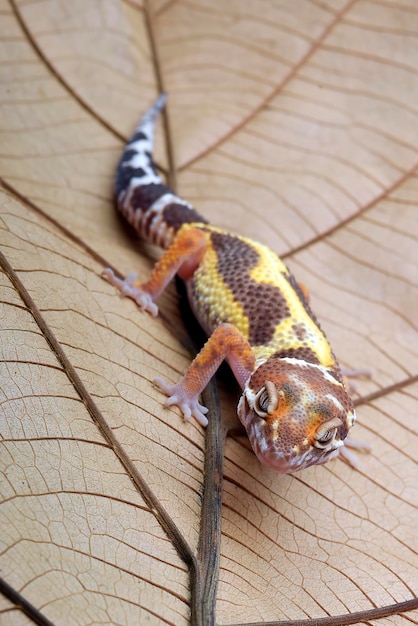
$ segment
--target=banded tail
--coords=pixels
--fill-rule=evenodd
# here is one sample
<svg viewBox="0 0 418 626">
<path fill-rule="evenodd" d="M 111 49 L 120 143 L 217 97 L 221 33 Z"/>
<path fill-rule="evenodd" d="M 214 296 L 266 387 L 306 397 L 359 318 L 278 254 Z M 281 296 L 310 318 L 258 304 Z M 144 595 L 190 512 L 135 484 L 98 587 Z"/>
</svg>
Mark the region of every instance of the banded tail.
<svg viewBox="0 0 418 626">
<path fill-rule="evenodd" d="M 118 209 L 135 229 L 142 238 L 163 248 L 168 248 L 174 236 L 183 223 L 190 223 L 194 222 L 207 223 L 207 220 L 200 216 L 193 206 L 175 194 L 162 180 L 157 171 L 152 155 L 154 140 L 155 123 L 166 102 L 166 94 L 162 93 L 144 115 L 140 121 L 132 137 L 126 146 L 117 168 L 115 183 L 115 191 Z"/>
</svg>

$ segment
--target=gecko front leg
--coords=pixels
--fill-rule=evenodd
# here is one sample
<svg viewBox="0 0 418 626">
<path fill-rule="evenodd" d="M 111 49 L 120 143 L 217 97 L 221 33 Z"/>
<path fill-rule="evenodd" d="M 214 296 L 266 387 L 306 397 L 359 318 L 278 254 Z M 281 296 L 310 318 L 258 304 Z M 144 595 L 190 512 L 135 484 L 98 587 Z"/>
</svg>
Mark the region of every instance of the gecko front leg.
<svg viewBox="0 0 418 626">
<path fill-rule="evenodd" d="M 193 417 L 202 425 L 206 426 L 208 421 L 205 415 L 208 409 L 200 404 L 198 400 L 201 393 L 218 369 L 223 360 L 227 360 L 239 384 L 243 388 L 255 365 L 255 358 L 250 345 L 239 330 L 231 324 L 225 323 L 217 327 L 194 360 L 181 380 L 176 385 L 170 385 L 162 378 L 157 378 L 153 381 L 168 397 L 164 406 L 178 405 L 186 421 Z"/>
<path fill-rule="evenodd" d="M 206 238 L 204 232 L 194 227 L 187 226 L 180 229 L 173 242 L 154 267 L 148 280 L 142 283 L 137 280 L 136 274 L 130 274 L 123 280 L 118 278 L 111 268 L 107 268 L 102 272 L 102 276 L 119 290 L 121 295 L 133 299 L 141 310 L 147 311 L 154 317 L 158 315 L 158 308 L 155 301 L 176 274 L 186 281 L 193 273 L 200 262 L 206 246 Z"/>
</svg>

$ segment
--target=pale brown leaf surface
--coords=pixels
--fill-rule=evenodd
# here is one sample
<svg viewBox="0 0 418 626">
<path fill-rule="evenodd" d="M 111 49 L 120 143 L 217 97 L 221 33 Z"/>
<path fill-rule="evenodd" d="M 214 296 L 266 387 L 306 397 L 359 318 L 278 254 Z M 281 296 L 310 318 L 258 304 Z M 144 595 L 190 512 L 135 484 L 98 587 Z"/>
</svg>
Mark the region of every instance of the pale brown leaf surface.
<svg viewBox="0 0 418 626">
<path fill-rule="evenodd" d="M 215 224 L 262 240 L 284 255 L 295 274 L 311 290 L 313 307 L 344 366 L 371 368 L 374 379 L 359 382 L 357 439 L 372 443 L 373 453 L 361 456 L 358 472 L 339 462 L 281 477 L 261 466 L 240 439 L 227 439 L 224 468 L 222 530 L 216 608 L 217 624 L 235 624 L 344 615 L 409 601 L 418 595 L 417 430 L 418 380 L 418 108 L 418 9 L 414 0 L 235 2 L 160 0 L 152 2 L 105 0 L 0 0 L 1 61 L 1 250 L 5 258 L 1 286 L 1 447 L 0 577 L 54 624 L 186 624 L 202 617 L 198 570 L 205 590 L 205 570 L 198 534 L 209 527 L 209 514 L 201 516 L 206 434 L 196 424 L 185 424 L 174 410 L 166 410 L 151 381 L 158 374 L 175 381 L 191 360 L 186 350 L 162 320 L 142 315 L 99 277 L 104 263 L 146 277 L 156 253 L 137 244 L 117 218 L 112 205 L 112 176 L 124 142 L 161 87 L 169 91 L 168 122 L 158 127 L 157 162 L 168 169 L 166 138 L 174 146 L 178 191 Z M 33 624 L 16 605 L 1 595 L 0 624 Z M 180 326 L 175 289 L 170 289 L 159 302 L 165 318 Z M 366 622 L 383 626 L 417 622 L 416 610 Z M 234 414 L 235 393 L 221 386 L 223 416 Z"/>
</svg>

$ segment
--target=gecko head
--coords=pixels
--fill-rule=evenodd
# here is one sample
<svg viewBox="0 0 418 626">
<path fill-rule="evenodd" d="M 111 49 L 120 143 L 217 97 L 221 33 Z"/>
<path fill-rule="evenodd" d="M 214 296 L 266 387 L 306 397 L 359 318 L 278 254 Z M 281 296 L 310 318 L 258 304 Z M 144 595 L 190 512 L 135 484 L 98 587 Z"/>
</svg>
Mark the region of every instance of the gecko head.
<svg viewBox="0 0 418 626">
<path fill-rule="evenodd" d="M 296 359 L 271 357 L 254 370 L 246 384 L 238 406 L 238 413 L 241 421 L 244 425 L 254 451 L 261 462 L 280 473 L 291 473 L 335 458 L 355 420 L 355 415 L 352 403 L 337 372 L 336 377 L 324 367 Z"/>
</svg>

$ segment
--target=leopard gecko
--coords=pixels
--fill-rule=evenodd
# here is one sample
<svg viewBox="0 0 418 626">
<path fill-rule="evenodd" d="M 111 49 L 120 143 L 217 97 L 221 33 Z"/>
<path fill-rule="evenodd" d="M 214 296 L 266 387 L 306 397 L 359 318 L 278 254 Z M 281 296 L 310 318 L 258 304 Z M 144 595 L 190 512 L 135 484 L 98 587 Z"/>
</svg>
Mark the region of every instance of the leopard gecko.
<svg viewBox="0 0 418 626">
<path fill-rule="evenodd" d="M 280 473 L 290 473 L 317 464 L 322 464 L 338 455 L 354 465 L 355 457 L 346 447 L 353 444 L 346 436 L 356 420 L 354 408 L 346 389 L 342 373 L 331 348 L 310 307 L 306 290 L 300 286 L 278 255 L 267 247 L 247 237 L 236 235 L 211 225 L 193 207 L 166 186 L 159 175 L 152 157 L 155 123 L 166 102 L 166 95 L 162 93 L 144 115 L 122 155 L 116 173 L 115 190 L 118 209 L 141 237 L 165 250 L 147 281 L 140 283 L 133 273 L 121 281 L 109 267 L 102 274 L 125 296 L 132 298 L 140 308 L 155 316 L 159 313 L 155 301 L 176 274 L 185 281 L 191 308 L 209 338 L 178 383 L 170 386 L 162 377 L 153 381 L 168 397 L 164 405 L 178 405 L 185 419 L 195 418 L 202 426 L 207 425 L 207 408 L 200 404 L 199 396 L 224 360 L 228 362 L 243 392 L 236 410 L 259 461 Z"/>
</svg>

